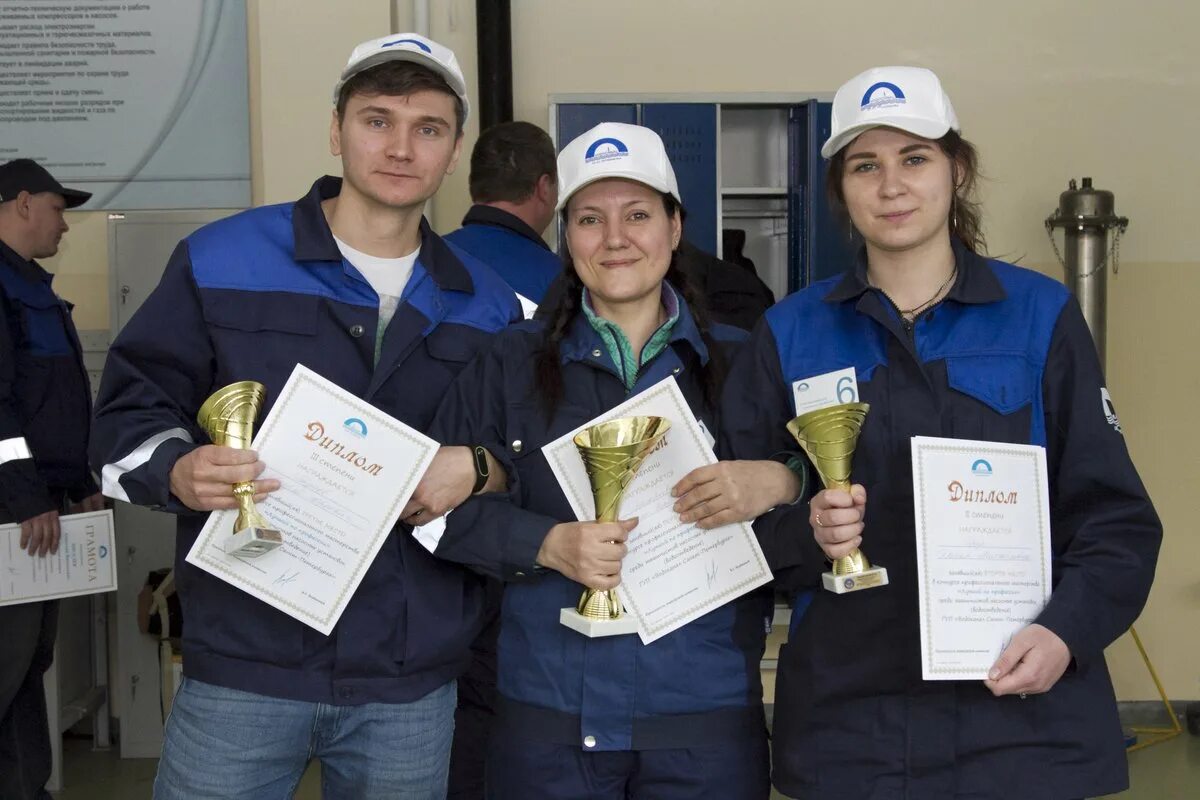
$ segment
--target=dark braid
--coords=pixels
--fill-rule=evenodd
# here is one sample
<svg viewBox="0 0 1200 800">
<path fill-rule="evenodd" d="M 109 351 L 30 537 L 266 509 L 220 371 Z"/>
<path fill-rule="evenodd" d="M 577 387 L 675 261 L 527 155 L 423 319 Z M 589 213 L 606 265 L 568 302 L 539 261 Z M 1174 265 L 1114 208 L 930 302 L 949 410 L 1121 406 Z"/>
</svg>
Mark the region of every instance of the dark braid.
<svg viewBox="0 0 1200 800">
<path fill-rule="evenodd" d="M 715 414 L 718 408 L 723 384 L 727 368 L 726 360 L 722 351 L 711 334 L 707 303 L 701 289 L 679 264 L 679 255 L 676 251 L 673 257 L 665 279 L 676 289 L 689 308 L 695 321 L 703 342 L 708 351 L 709 361 L 701 367 L 702 389 L 705 402 L 709 409 Z"/>
<path fill-rule="evenodd" d="M 573 260 L 564 244 L 563 255 L 562 289 L 554 305 L 544 317 L 546 324 L 543 343 L 536 356 L 536 392 L 549 426 L 564 393 L 561 365 L 560 345 L 574 319 L 581 311 L 582 282 L 574 268 Z M 677 250 L 672 256 L 665 278 L 679 293 L 691 312 L 709 354 L 709 360 L 702 370 L 702 387 L 705 402 L 712 411 L 716 412 L 726 369 L 725 357 L 711 335 L 707 307 L 702 293 L 679 264 L 679 254 Z M 686 215 L 682 207 L 672 195 L 664 193 L 662 197 L 665 210 L 672 216 L 679 211 L 682 222 Z M 563 216 L 565 230 L 566 214 L 564 209 Z"/>
<path fill-rule="evenodd" d="M 573 262 L 564 244 L 563 253 L 562 291 L 558 295 L 556 304 L 546 318 L 546 325 L 543 343 L 536 356 L 536 391 L 548 424 L 552 422 L 555 411 L 563 396 L 564 390 L 561 367 L 560 345 L 576 315 L 581 312 L 581 297 L 583 284 L 573 266 Z"/>
</svg>

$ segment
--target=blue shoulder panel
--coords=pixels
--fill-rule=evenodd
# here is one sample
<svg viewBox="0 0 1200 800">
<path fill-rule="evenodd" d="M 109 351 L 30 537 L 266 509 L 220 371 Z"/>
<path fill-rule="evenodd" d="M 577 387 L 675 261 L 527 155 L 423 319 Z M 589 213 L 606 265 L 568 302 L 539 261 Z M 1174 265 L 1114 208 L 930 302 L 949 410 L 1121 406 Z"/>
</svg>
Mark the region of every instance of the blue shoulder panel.
<svg viewBox="0 0 1200 800">
<path fill-rule="evenodd" d="M 887 363 L 885 331 L 867 316 L 857 313 L 855 301 L 828 303 L 824 298 L 842 279 L 841 275 L 825 279 L 786 297 L 766 311 L 765 317 L 776 343 L 784 379 L 787 383 L 854 366 L 858 381 L 869 381 L 876 368 Z"/>
<path fill-rule="evenodd" d="M 199 288 L 267 292 L 288 292 L 321 296 L 352 305 L 377 307 L 378 297 L 366 282 L 348 280 L 343 261 L 296 261 L 292 220 L 293 203 L 251 209 L 205 226 L 186 238 L 194 278 Z"/>
<path fill-rule="evenodd" d="M 412 280 L 413 290 L 405 299 L 436 323 L 460 324 L 488 332 L 497 331 L 522 318 L 520 306 L 513 291 L 503 279 L 484 263 L 454 245 L 447 243 L 448 248 L 467 270 L 473 285 L 473 293 L 443 290 L 425 272 L 424 279 L 418 282 L 416 269 Z M 416 267 L 424 272 L 419 259 Z"/>
</svg>

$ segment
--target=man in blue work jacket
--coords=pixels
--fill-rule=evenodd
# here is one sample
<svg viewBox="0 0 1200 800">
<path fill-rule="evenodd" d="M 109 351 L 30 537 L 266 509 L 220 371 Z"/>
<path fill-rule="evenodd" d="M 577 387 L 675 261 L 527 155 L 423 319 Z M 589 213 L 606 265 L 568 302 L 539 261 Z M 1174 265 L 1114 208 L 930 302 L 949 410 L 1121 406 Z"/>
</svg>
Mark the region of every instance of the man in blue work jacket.
<svg viewBox="0 0 1200 800">
<path fill-rule="evenodd" d="M 312 756 L 321 760 L 325 798 L 443 797 L 455 707 L 455 678 L 465 669 L 481 617 L 481 580 L 423 550 L 401 524 L 385 542 L 331 634 L 327 637 L 183 561 L 210 510 L 233 507 L 232 483 L 256 479 L 264 467 L 255 453 L 207 445 L 194 417 L 210 393 L 234 381 L 255 380 L 265 384 L 270 406 L 298 362 L 419 430 L 426 428 L 447 386 L 488 337 L 521 315 L 514 293 L 490 268 L 433 234 L 421 211 L 457 163 L 467 108 L 466 85 L 453 52 L 416 34 L 395 34 L 356 47 L 336 87 L 329 143 L 342 162 L 343 178 L 323 177 L 296 203 L 254 209 L 203 228 L 178 245 L 157 288 L 114 342 L 100 392 L 92 454 L 107 495 L 179 514 L 176 571 L 184 615 L 183 682 L 168 721 L 155 790 L 156 798 L 269 798 L 290 796 Z M 411 524 L 445 509 L 433 507 L 439 475 L 462 497 L 486 487 L 486 469 L 477 468 L 468 448 L 443 449 L 418 494 L 401 516 Z M 278 488 L 278 481 L 256 480 L 259 496 Z"/>
<path fill-rule="evenodd" d="M 61 511 L 98 510 L 104 501 L 88 469 L 86 456 L 91 406 L 90 388 L 77 334 L 70 315 L 72 307 L 53 292 L 50 275 L 33 259 L 53 257 L 68 227 L 62 213 L 87 201 L 91 194 L 62 187 L 44 168 L 29 159 L 17 159 L 0 166 L 0 523 L 21 523 L 20 550 L 0 554 L 15 567 L 22 558 L 41 558 L 58 551 Z M 5 639 L 0 658 L 0 799 L 49 798 L 43 787 L 51 773 L 51 753 L 42 675 L 51 664 L 57 627 L 57 601 L 0 606 L 0 631 Z"/>
<path fill-rule="evenodd" d="M 528 317 L 542 300 L 549 286 L 562 270 L 562 263 L 542 239 L 542 235 L 553 219 L 558 198 L 556 156 L 553 143 L 546 131 L 528 122 L 517 121 L 497 124 L 482 132 L 472 152 L 469 183 L 473 204 L 465 217 L 461 228 L 447 235 L 446 239 L 487 263 L 517 292 Z"/>
</svg>

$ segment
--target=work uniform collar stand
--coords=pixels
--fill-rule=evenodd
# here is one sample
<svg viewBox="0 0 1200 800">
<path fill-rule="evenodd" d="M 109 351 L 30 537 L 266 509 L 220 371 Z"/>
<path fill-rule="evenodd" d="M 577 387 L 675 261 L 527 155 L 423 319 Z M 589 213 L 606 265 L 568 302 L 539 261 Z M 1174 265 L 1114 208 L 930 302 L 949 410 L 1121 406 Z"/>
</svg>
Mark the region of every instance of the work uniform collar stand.
<svg viewBox="0 0 1200 800">
<path fill-rule="evenodd" d="M 468 211 L 462 222 L 463 227 L 475 224 L 501 228 L 508 230 L 534 242 L 549 251 L 549 247 L 541 236 L 535 230 L 516 215 L 498 208 L 482 204 L 475 204 Z"/>
<path fill-rule="evenodd" d="M 32 283 L 43 282 L 50 286 L 53 280 L 53 275 L 45 270 L 35 261 L 25 259 L 0 239 L 0 259 L 11 266 L 19 276 Z"/>
<path fill-rule="evenodd" d="M 620 372 L 609 356 L 606 345 L 581 308 L 572 321 L 569 332 L 562 342 L 560 348 L 561 360 L 563 364 L 573 361 L 582 362 L 589 361 L 594 363 L 602 359 L 607 368 L 620 376 Z M 664 289 L 669 287 L 678 299 L 678 317 L 671 329 L 667 344 L 669 349 L 677 343 L 686 343 L 696 354 L 702 367 L 708 364 L 709 352 L 689 307 L 679 292 L 669 282 L 663 281 Z M 599 351 L 599 357 L 594 354 Z"/>
<path fill-rule="evenodd" d="M 958 239 L 952 239 L 952 247 L 956 261 L 957 279 L 944 299 L 966 304 L 984 304 L 1002 301 L 1007 295 L 995 274 L 988 264 L 987 259 L 969 250 Z M 857 299 L 874 288 L 868 284 L 866 248 L 864 244 L 857 252 L 853 269 L 847 270 L 837 284 L 823 299 L 828 303 L 839 303 Z M 888 301 L 882 297 L 886 306 Z"/>
<path fill-rule="evenodd" d="M 321 207 L 322 201 L 336 196 L 340 193 L 342 178 L 324 175 L 314 183 L 308 194 L 294 204 L 292 218 L 296 261 L 329 261 L 345 263 Z M 467 269 L 440 238 L 434 234 L 426 219 L 422 217 L 420 224 L 421 242 L 418 260 L 440 289 L 473 293 L 475 287 Z"/>
</svg>

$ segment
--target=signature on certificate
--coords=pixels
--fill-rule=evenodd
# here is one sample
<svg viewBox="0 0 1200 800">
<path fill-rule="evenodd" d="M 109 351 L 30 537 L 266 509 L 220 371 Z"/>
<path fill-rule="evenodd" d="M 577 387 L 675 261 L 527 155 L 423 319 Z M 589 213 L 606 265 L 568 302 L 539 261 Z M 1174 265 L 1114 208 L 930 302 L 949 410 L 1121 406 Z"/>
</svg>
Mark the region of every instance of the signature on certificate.
<svg viewBox="0 0 1200 800">
<path fill-rule="evenodd" d="M 273 582 L 274 585 L 284 585 L 294 581 L 300 576 L 300 570 L 292 572 L 283 571 Z"/>
<path fill-rule="evenodd" d="M 717 582 L 718 578 L 718 561 L 714 558 L 706 568 L 707 588 L 712 589 Z"/>
</svg>

